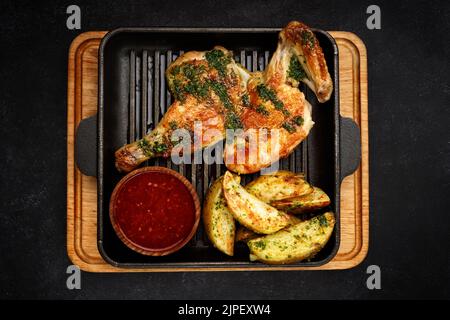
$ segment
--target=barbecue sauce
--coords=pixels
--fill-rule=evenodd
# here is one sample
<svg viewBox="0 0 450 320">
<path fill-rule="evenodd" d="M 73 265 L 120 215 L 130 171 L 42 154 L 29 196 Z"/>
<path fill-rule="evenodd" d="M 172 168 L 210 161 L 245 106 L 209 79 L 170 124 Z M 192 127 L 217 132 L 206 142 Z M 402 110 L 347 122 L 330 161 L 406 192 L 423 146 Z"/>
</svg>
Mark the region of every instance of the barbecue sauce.
<svg viewBox="0 0 450 320">
<path fill-rule="evenodd" d="M 114 206 L 115 219 L 125 236 L 136 245 L 149 249 L 159 250 L 171 247 L 184 240 L 189 235 L 195 222 L 195 204 L 189 189 L 178 179 L 165 173 L 149 171 L 138 174 L 123 183 L 116 196 Z"/>
</svg>

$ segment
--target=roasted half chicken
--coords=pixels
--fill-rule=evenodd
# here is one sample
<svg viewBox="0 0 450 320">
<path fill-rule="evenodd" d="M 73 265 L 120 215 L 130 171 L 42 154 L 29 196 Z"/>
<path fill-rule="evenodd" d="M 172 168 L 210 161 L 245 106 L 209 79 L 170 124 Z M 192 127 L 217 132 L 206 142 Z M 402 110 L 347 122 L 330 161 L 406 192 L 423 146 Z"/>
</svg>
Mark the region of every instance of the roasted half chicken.
<svg viewBox="0 0 450 320">
<path fill-rule="evenodd" d="M 165 72 L 170 91 L 174 98 L 174 102 L 154 130 L 140 140 L 124 146 L 116 151 L 116 166 L 120 171 L 129 172 L 144 161 L 156 157 L 164 157 L 182 153 L 188 140 L 191 152 L 213 145 L 226 138 L 224 153 L 225 164 L 229 170 L 243 174 L 256 172 L 281 158 L 288 156 L 292 151 L 308 134 L 314 123 L 311 118 L 311 106 L 306 100 L 304 95 L 298 88 L 300 82 L 305 83 L 315 94 L 319 102 L 325 102 L 330 98 L 333 88 L 332 82 L 321 47 L 313 32 L 301 22 L 291 22 L 280 32 L 278 46 L 264 72 L 250 72 L 233 60 L 231 51 L 219 46 L 210 51 L 191 51 L 184 54 L 174 61 Z M 183 136 L 178 129 L 183 129 L 189 136 Z"/>
</svg>

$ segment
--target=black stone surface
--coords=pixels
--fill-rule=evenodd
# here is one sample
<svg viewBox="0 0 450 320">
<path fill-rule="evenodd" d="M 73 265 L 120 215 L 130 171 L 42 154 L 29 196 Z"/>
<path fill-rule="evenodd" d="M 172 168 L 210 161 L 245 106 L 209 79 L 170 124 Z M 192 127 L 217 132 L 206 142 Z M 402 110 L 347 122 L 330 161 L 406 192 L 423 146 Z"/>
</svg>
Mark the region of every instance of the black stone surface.
<svg viewBox="0 0 450 320">
<path fill-rule="evenodd" d="M 144 299 L 196 298 L 326 299 L 421 298 L 450 298 L 450 233 L 449 229 L 450 167 L 450 87 L 449 83 L 450 27 L 450 9 L 447 1 L 357 1 L 353 2 L 335 1 L 164 1 L 58 1 L 51 4 L 35 1 L 1 1 L 0 8 L 0 143 L 2 148 L 0 162 L 0 298 L 133 298 Z M 81 32 L 92 30 L 106 30 L 121 26 L 161 26 L 280 27 L 294 19 L 303 20 L 309 25 L 327 30 L 345 30 L 357 33 L 367 45 L 369 60 L 370 181 L 370 249 L 366 260 L 354 269 L 342 271 L 200 273 L 102 274 L 82 273 L 82 289 L 69 291 L 66 287 L 66 269 L 70 262 L 66 253 L 66 134 L 67 58 L 70 42 Z M 66 28 L 66 7 L 75 3 L 82 8 L 82 31 L 71 31 Z M 371 31 L 366 28 L 366 8 L 374 3 L 381 7 L 383 29 Z M 382 273 L 382 289 L 371 291 L 366 288 L 367 267 L 373 264 L 379 265 Z"/>
</svg>

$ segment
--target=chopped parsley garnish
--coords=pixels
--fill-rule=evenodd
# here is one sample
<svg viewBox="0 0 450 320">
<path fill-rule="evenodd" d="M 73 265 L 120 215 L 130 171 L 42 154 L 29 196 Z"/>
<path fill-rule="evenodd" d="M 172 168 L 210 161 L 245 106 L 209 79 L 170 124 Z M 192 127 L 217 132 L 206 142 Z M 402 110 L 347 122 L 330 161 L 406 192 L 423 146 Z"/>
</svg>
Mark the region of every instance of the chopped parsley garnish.
<svg viewBox="0 0 450 320">
<path fill-rule="evenodd" d="M 215 49 L 210 51 L 205 54 L 205 57 L 210 67 L 211 67 L 217 70 L 220 76 L 224 77 L 226 74 L 226 66 L 231 62 L 231 58 L 228 56 L 221 50 L 220 50 Z"/>
<path fill-rule="evenodd" d="M 138 142 L 138 145 L 143 151 L 146 156 L 151 157 L 156 154 L 160 154 L 168 150 L 168 146 L 164 143 L 157 141 L 151 143 L 145 138 L 144 138 Z"/>
<path fill-rule="evenodd" d="M 171 74 L 174 78 L 169 84 L 172 93 L 177 100 L 184 102 L 186 98 L 186 94 L 192 95 L 198 99 L 204 99 L 208 94 L 208 87 L 203 80 L 202 83 L 201 78 L 202 74 L 206 72 L 206 67 L 203 65 L 197 65 L 190 63 L 184 63 L 184 64 L 177 66 L 172 69 Z"/>
<path fill-rule="evenodd" d="M 215 210 L 218 210 L 226 206 L 226 203 L 223 197 L 221 197 L 215 202 L 214 206 L 215 204 Z"/>
<path fill-rule="evenodd" d="M 170 129 L 175 130 L 178 128 L 178 125 L 176 121 L 170 121 L 169 123 Z"/>
<path fill-rule="evenodd" d="M 307 78 L 307 75 L 300 62 L 298 58 L 297 58 L 294 53 L 291 57 L 289 66 L 288 71 L 288 77 L 289 77 L 297 81 L 301 81 L 302 79 Z"/>
<path fill-rule="evenodd" d="M 256 108 L 256 112 L 257 112 L 265 116 L 268 116 L 270 114 L 268 110 L 266 109 L 264 105 L 260 105 Z"/>
<path fill-rule="evenodd" d="M 162 153 L 167 150 L 167 145 L 165 143 L 161 143 L 157 141 L 155 141 L 155 143 L 153 145 L 153 150 L 155 150 L 155 153 Z"/>
<path fill-rule="evenodd" d="M 186 98 L 185 95 L 181 81 L 177 79 L 176 79 L 172 81 L 171 91 L 177 101 L 178 100 L 184 102 Z"/>
<path fill-rule="evenodd" d="M 191 95 L 200 100 L 207 98 L 211 88 L 215 93 L 219 97 L 225 108 L 231 109 L 233 106 L 229 97 L 226 86 L 222 83 L 218 81 L 206 80 L 202 77 L 207 70 L 204 65 L 195 65 L 191 63 L 186 63 L 177 67 L 179 67 L 177 75 L 170 83 L 171 87 L 171 91 L 176 99 L 182 102 L 186 100 L 186 95 Z M 224 53 L 219 50 L 215 50 L 218 52 Z"/>
<path fill-rule="evenodd" d="M 295 117 L 294 117 L 293 121 L 296 125 L 301 126 L 303 125 L 304 121 L 303 117 L 301 116 L 297 116 Z"/>
<path fill-rule="evenodd" d="M 157 154 L 165 152 L 168 148 L 166 144 L 165 143 L 161 143 L 157 141 L 155 141 L 153 147 L 154 152 Z"/>
<path fill-rule="evenodd" d="M 276 109 L 282 111 L 284 115 L 289 116 L 290 112 L 285 108 L 283 102 L 279 100 L 274 90 L 269 88 L 264 84 L 259 84 L 257 87 L 257 91 L 260 98 L 265 101 L 271 101 L 274 105 Z"/>
<path fill-rule="evenodd" d="M 228 129 L 234 129 L 232 130 L 243 128 L 243 126 L 239 117 L 234 112 L 230 111 L 229 113 L 228 111 L 225 117 L 225 128 Z"/>
<path fill-rule="evenodd" d="M 189 94 L 191 94 L 197 98 L 205 98 L 208 93 L 208 88 L 206 84 L 201 82 L 200 79 L 201 74 L 206 71 L 205 66 L 201 65 L 196 66 L 191 64 L 187 64 L 181 69 L 184 75 L 188 81 L 184 87 L 184 91 Z"/>
<path fill-rule="evenodd" d="M 328 225 L 328 221 L 324 215 L 320 215 L 319 217 L 318 215 L 318 218 L 320 226 L 322 226 L 327 227 Z"/>
<path fill-rule="evenodd" d="M 148 140 L 144 138 L 138 142 L 138 146 L 143 150 L 144 154 L 148 155 L 146 156 L 151 156 L 153 154 L 151 148 L 151 146 Z"/>
<path fill-rule="evenodd" d="M 266 242 L 264 240 L 260 240 L 258 241 L 257 241 L 253 243 L 254 247 L 259 248 L 263 250 L 266 248 Z"/>
<path fill-rule="evenodd" d="M 279 106 L 283 107 L 283 103 L 277 98 L 275 91 L 269 88 L 264 84 L 259 84 L 257 87 L 257 91 L 259 96 L 265 101 L 270 101 L 274 103 L 274 104 L 278 104 Z"/>
<path fill-rule="evenodd" d="M 288 131 L 290 133 L 294 133 L 296 130 L 295 126 L 302 126 L 304 122 L 304 119 L 301 117 L 303 116 L 295 116 L 291 121 L 287 121 L 282 124 L 282 127 Z"/>
<path fill-rule="evenodd" d="M 198 80 L 198 78 L 206 69 L 204 65 L 196 65 L 189 63 L 185 63 L 187 64 L 183 65 L 182 71 L 185 77 L 189 79 L 190 80 Z"/>
<path fill-rule="evenodd" d="M 212 89 L 214 92 L 219 98 L 223 104 L 226 109 L 232 109 L 233 105 L 228 94 L 226 86 L 224 84 L 217 81 L 208 80 L 207 83 Z"/>
<path fill-rule="evenodd" d="M 311 48 L 314 48 L 315 43 L 315 39 L 314 36 L 311 31 L 305 30 L 303 30 L 301 34 L 302 42 L 303 45 L 308 46 Z"/>
<path fill-rule="evenodd" d="M 171 73 L 171 75 L 175 76 L 179 74 L 181 70 L 181 69 L 180 65 L 176 65 L 178 66 L 173 67 L 170 73 Z"/>
<path fill-rule="evenodd" d="M 200 83 L 197 81 L 192 81 L 185 85 L 184 90 L 186 93 L 191 94 L 197 98 L 206 98 L 209 92 L 208 87 L 206 83 Z"/>
<path fill-rule="evenodd" d="M 294 133 L 296 130 L 294 126 L 290 123 L 288 122 L 284 122 L 282 125 L 282 127 L 288 131 L 290 133 Z"/>
<path fill-rule="evenodd" d="M 239 117 L 234 111 L 234 107 L 230 98 L 228 94 L 226 86 L 222 83 L 217 81 L 208 80 L 207 83 L 208 85 L 214 92 L 219 98 L 222 103 L 226 109 L 225 122 L 225 129 L 237 129 L 244 128 Z"/>
</svg>

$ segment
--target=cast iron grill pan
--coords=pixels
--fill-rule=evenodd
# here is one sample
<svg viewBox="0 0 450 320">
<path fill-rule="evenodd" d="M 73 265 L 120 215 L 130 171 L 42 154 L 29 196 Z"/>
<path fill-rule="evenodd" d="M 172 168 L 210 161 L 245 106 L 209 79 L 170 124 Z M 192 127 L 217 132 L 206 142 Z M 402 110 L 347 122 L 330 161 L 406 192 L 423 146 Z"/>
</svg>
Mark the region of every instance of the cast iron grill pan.
<svg viewBox="0 0 450 320">
<path fill-rule="evenodd" d="M 77 133 L 77 162 L 83 173 L 98 176 L 98 244 L 101 255 L 111 264 L 122 267 L 239 267 L 248 266 L 266 268 L 262 263 L 249 262 L 247 246 L 241 242 L 236 244 L 234 257 L 229 257 L 216 250 L 208 240 L 201 223 L 193 239 L 180 251 L 165 257 L 148 257 L 136 253 L 124 245 L 116 235 L 109 220 L 109 201 L 113 189 L 123 175 L 118 173 L 114 166 L 114 153 L 119 147 L 142 137 L 156 126 L 172 102 L 165 80 L 165 71 L 168 65 L 184 52 L 192 50 L 210 50 L 215 45 L 221 45 L 233 51 L 234 59 L 251 71 L 263 71 L 277 45 L 278 29 L 118 29 L 110 33 L 103 39 L 99 53 L 99 114 L 97 134 L 98 158 L 93 160 L 94 149 L 83 147 L 82 140 L 92 143 L 93 119 L 83 120 Z M 331 209 L 336 213 L 337 222 L 334 233 L 325 248 L 312 260 L 284 266 L 318 266 L 330 260 L 338 251 L 340 230 L 339 215 L 340 183 L 343 177 L 355 170 L 359 162 L 359 133 L 354 121 L 339 118 L 338 76 L 338 55 L 336 43 L 326 32 L 314 30 L 323 49 L 335 89 L 330 100 L 320 105 L 313 94 L 304 84 L 301 88 L 313 108 L 313 119 L 316 123 L 306 140 L 301 143 L 289 157 L 280 161 L 279 169 L 303 172 L 312 184 L 321 188 L 331 197 Z M 212 182 L 226 171 L 224 164 L 186 164 L 176 165 L 168 159 L 157 158 L 148 161 L 143 165 L 156 165 L 170 168 L 182 174 L 194 185 L 201 202 Z M 258 177 L 258 173 L 241 177 L 244 184 Z M 341 157 L 345 160 L 341 166 Z"/>
</svg>

